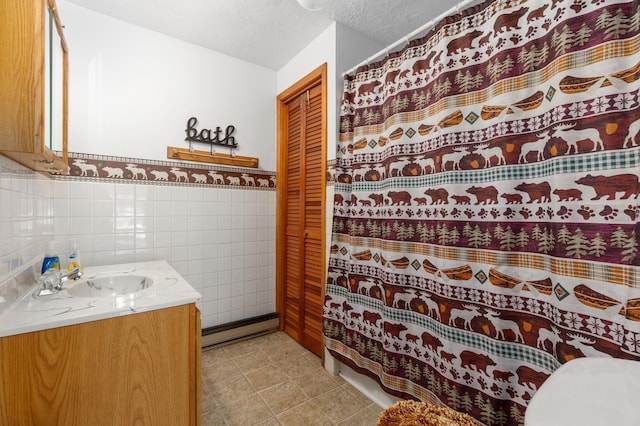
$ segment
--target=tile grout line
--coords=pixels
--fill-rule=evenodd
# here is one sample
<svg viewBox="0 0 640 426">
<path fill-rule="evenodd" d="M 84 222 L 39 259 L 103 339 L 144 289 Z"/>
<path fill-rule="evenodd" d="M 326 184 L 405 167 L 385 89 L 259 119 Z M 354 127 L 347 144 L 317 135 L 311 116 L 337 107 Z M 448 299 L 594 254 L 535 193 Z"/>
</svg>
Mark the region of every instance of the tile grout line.
<svg viewBox="0 0 640 426">
<path fill-rule="evenodd" d="M 246 376 L 244 371 L 241 371 L 242 375 L 247 381 L 255 392 L 262 400 L 273 415 L 272 417 L 280 424 L 281 424 L 277 417 L 279 415 L 283 414 L 300 406 L 311 401 L 320 395 L 316 395 L 316 397 L 312 398 L 301 388 L 294 382 L 292 378 L 285 373 L 286 379 L 278 383 L 265 388 L 258 391 L 257 389 L 250 381 Z M 275 413 L 273 409 L 265 399 L 262 395 L 261 392 L 272 388 L 286 382 L 290 382 L 294 384 L 302 393 L 306 398 L 298 404 L 294 405 L 279 413 Z M 304 358 L 304 353 L 295 355 L 301 357 L 299 358 Z M 234 360 L 235 365 L 240 368 L 238 365 Z M 256 350 L 262 349 L 261 347 Z"/>
<path fill-rule="evenodd" d="M 239 358 L 245 356 L 251 356 L 261 352 L 268 356 L 274 347 L 283 348 L 283 345 L 291 345 L 284 349 L 287 356 L 285 363 L 292 365 L 296 359 L 302 361 L 303 372 L 300 377 L 309 375 L 311 380 L 317 380 L 317 370 L 313 369 L 308 372 L 304 372 L 305 364 L 309 362 L 306 351 L 300 349 L 299 344 L 289 337 L 266 337 L 271 335 L 256 337 L 252 344 L 245 348 L 236 347 L 239 351 L 226 350 L 233 345 L 222 348 L 226 360 L 221 362 L 230 362 L 239 372 L 242 379 L 248 384 L 251 395 L 257 395 L 268 409 L 271 416 L 261 419 L 258 424 L 273 422 L 281 426 L 286 425 L 276 417 L 289 411 L 294 410 L 307 403 L 311 403 L 329 393 L 341 389 L 355 400 L 364 404 L 360 409 L 350 415 L 342 416 L 334 421 L 329 418 L 326 412 L 322 411 L 323 419 L 333 426 L 344 424 L 346 420 L 356 421 L 360 418 L 367 416 L 374 401 L 365 402 L 361 393 L 355 394 L 343 383 L 336 381 L 334 377 L 330 377 L 332 384 L 331 389 L 322 390 L 322 387 L 317 389 L 322 392 L 313 397 L 298 384 L 295 377 L 291 377 L 286 371 L 278 368 L 277 383 L 271 384 L 260 391 L 247 375 L 260 368 L 272 366 L 276 370 L 275 362 L 269 357 L 270 363 L 253 369 L 248 363 L 249 371 L 241 368 Z M 276 414 L 261 392 L 288 382 L 292 383 L 304 397 L 304 400 L 280 413 Z M 225 425 L 230 426 L 236 424 L 233 419 L 221 412 L 220 416 Z M 252 396 L 248 396 L 229 404 L 226 408 L 232 408 Z M 219 403 L 214 399 L 215 410 L 220 410 Z M 213 390 L 209 388 L 209 397 L 213 398 Z M 209 365 L 210 369 L 214 367 Z"/>
<path fill-rule="evenodd" d="M 242 372 L 243 375 L 252 387 L 257 395 L 259 396 L 273 415 L 273 419 L 281 425 L 283 424 L 278 420 L 277 416 L 295 408 L 306 403 L 310 401 L 311 399 L 307 393 L 296 385 L 305 396 L 305 400 L 298 404 L 285 410 L 280 413 L 275 413 L 273 409 L 261 394 L 260 392 L 267 390 L 293 379 L 284 373 L 287 379 L 259 391 L 255 387 L 249 380 L 245 375 L 245 372 Z"/>
</svg>

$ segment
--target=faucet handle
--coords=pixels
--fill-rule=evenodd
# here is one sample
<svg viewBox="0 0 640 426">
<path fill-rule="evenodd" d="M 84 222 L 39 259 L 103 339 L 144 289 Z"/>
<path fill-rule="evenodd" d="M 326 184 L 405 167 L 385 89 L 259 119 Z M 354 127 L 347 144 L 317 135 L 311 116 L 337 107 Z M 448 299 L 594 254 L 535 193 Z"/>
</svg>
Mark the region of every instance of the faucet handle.
<svg viewBox="0 0 640 426">
<path fill-rule="evenodd" d="M 83 275 L 83 272 L 78 268 L 77 268 L 65 276 L 67 279 L 76 280 L 80 279 Z"/>
<path fill-rule="evenodd" d="M 37 281 L 41 288 L 47 290 L 52 290 L 57 288 L 60 284 L 61 277 L 59 269 L 55 268 L 50 268 L 40 275 Z"/>
<path fill-rule="evenodd" d="M 77 268 L 68 274 L 60 276 L 55 287 L 56 290 L 61 290 L 63 286 L 64 283 L 69 280 L 76 280 L 80 279 L 83 275 L 82 271 L 78 268 Z"/>
</svg>

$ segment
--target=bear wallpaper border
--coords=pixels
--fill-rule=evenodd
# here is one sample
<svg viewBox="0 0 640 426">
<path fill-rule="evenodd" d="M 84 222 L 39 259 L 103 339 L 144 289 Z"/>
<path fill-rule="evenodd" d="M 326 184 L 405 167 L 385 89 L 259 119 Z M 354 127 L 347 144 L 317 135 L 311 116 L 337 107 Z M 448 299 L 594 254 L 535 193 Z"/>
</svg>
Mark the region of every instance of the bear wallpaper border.
<svg viewBox="0 0 640 426">
<path fill-rule="evenodd" d="M 182 162 L 167 161 L 78 153 L 69 153 L 69 162 L 70 171 L 68 176 L 51 175 L 56 180 L 79 179 L 92 181 L 103 180 L 117 182 L 168 185 L 192 185 L 209 186 L 221 188 L 275 191 L 276 187 L 276 174 L 272 171 L 258 171 L 252 169 L 229 167 L 213 167 L 205 165 Z"/>
</svg>

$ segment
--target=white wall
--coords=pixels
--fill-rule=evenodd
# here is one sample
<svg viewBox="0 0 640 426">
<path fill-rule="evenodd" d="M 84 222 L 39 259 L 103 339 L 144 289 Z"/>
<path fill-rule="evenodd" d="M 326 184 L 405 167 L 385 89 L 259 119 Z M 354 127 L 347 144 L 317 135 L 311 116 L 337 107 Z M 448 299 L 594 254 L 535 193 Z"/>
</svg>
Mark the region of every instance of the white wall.
<svg viewBox="0 0 640 426">
<path fill-rule="evenodd" d="M 166 159 L 166 146 L 186 147 L 185 130 L 188 118 L 195 115 L 199 120 L 198 129 L 234 125 L 236 141 L 239 145 L 238 155 L 258 157 L 262 170 L 275 170 L 275 115 L 276 73 L 271 70 L 199 47 L 89 10 L 63 0 L 57 2 L 70 52 L 69 151 L 75 152 L 161 160 Z M 207 149 L 209 145 L 198 145 L 195 149 Z M 221 152 L 228 152 L 227 148 L 220 148 Z"/>
<path fill-rule="evenodd" d="M 384 47 L 379 43 L 341 24 L 335 22 L 277 72 L 277 93 L 284 91 L 319 66 L 326 62 L 328 71 L 328 101 L 328 126 L 327 131 L 328 139 L 327 160 L 335 159 L 335 149 L 338 132 L 339 104 L 343 89 L 343 78 L 342 73 Z"/>
<path fill-rule="evenodd" d="M 327 141 L 328 145 L 327 154 L 327 158 L 331 159 L 335 158 L 335 146 L 336 124 L 335 116 L 336 106 L 336 73 L 335 69 L 336 47 L 336 24 L 334 23 L 317 37 L 304 49 L 277 72 L 277 94 L 283 92 L 312 71 L 326 62 L 327 63 L 328 95 L 327 103 L 328 107 L 327 134 Z"/>
<path fill-rule="evenodd" d="M 24 265 L 31 263 L 35 259 L 42 256 L 47 248 L 47 243 L 53 234 L 53 182 L 46 176 L 32 171 L 10 159 L 0 156 L 0 284 L 4 282 L 16 273 Z M 0 315 L 12 297 L 4 293 L 5 289 L 0 285 Z"/>
<path fill-rule="evenodd" d="M 75 180 L 54 180 L 53 231 L 56 250 L 64 266 L 74 240 L 80 250 L 81 261 L 87 266 L 95 266 L 156 260 L 165 260 L 203 296 L 197 307 L 201 308 L 203 328 L 275 312 L 275 191 L 264 191 L 218 188 L 208 185 L 179 186 L 141 183 L 94 182 Z"/>
<path fill-rule="evenodd" d="M 361 33 L 341 24 L 337 24 L 337 46 L 336 67 L 338 74 L 338 80 L 342 83 L 342 74 L 369 57 L 385 48 L 385 46 L 379 42 L 371 39 Z M 342 91 L 342 85 L 339 83 L 340 91 Z"/>
<path fill-rule="evenodd" d="M 333 23 L 277 72 L 277 93 L 280 93 L 294 84 L 299 80 L 321 65 L 326 62 L 328 69 L 331 74 L 328 76 L 329 80 L 333 80 L 335 64 L 336 44 L 336 23 Z"/>
<path fill-rule="evenodd" d="M 58 0 L 58 5 L 69 49 L 70 74 L 69 151 L 79 153 L 166 161 L 166 146 L 187 147 L 184 131 L 188 117 L 197 116 L 200 122 L 198 128 L 236 126 L 237 155 L 259 157 L 261 170 L 275 171 L 275 121 L 276 72 L 205 49 L 89 10 L 63 0 Z M 47 219 L 50 225 L 36 247 L 28 246 L 29 252 L 44 251 L 48 240 L 54 240 L 63 261 L 70 248 L 69 241 L 76 240 L 84 265 L 89 266 L 150 260 L 167 260 L 203 297 L 201 304 L 203 328 L 275 311 L 275 192 L 194 186 L 104 182 L 72 178 L 49 182 Z M 3 232 L 1 259 L 9 265 L 16 264 L 15 239 L 32 235 L 35 231 L 18 232 L 15 238 L 6 239 Z M 23 209 L 16 209 L 3 221 L 3 229 L 23 222 Z M 16 197 L 11 190 L 0 191 L 2 205 Z M 32 203 L 34 196 L 26 192 L 18 203 Z M 25 185 L 21 177 L 14 185 Z M 203 144 L 195 149 L 208 149 Z"/>
</svg>

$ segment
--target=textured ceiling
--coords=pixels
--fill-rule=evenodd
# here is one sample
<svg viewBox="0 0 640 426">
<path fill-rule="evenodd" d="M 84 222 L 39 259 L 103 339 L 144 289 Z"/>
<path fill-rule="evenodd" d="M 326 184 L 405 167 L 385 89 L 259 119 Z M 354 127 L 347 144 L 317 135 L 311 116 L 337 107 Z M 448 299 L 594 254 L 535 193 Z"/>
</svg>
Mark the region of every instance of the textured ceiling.
<svg viewBox="0 0 640 426">
<path fill-rule="evenodd" d="M 303 8 L 294 0 L 66 0 L 72 3 L 215 51 L 275 70 L 279 69 L 335 21 L 353 29 L 384 45 L 392 44 L 437 16 L 455 6 L 456 2 L 449 0 L 327 0 L 328 6 L 323 10 L 311 12 Z"/>
</svg>

